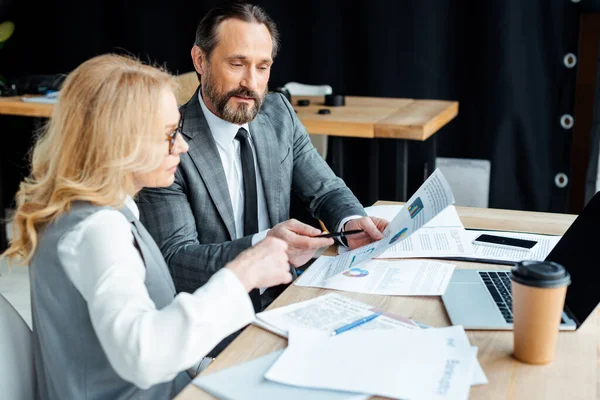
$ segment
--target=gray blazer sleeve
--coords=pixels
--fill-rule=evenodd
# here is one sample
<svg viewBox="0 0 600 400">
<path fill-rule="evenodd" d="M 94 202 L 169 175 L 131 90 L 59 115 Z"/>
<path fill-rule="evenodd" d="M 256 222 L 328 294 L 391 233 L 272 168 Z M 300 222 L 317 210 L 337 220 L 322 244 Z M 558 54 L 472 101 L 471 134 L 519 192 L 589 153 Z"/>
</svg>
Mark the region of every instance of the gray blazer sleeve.
<svg viewBox="0 0 600 400">
<path fill-rule="evenodd" d="M 292 189 L 315 217 L 321 220 L 330 231 L 338 229 L 338 225 L 344 218 L 354 215 L 366 216 L 364 209 L 352 192 L 341 179 L 336 176 L 326 162 L 316 150 L 312 144 L 305 128 L 297 116 L 290 103 L 281 95 L 283 101 L 292 120 L 293 134 L 293 170 Z"/>
<path fill-rule="evenodd" d="M 240 253 L 251 246 L 252 235 L 235 240 L 216 244 L 199 244 L 196 223 L 210 223 L 210 221 L 196 221 L 188 200 L 187 187 L 180 168 L 176 171 L 174 184 L 167 188 L 146 188 L 140 192 L 136 200 L 139 208 L 141 221 L 157 242 L 166 261 L 178 292 L 192 292 L 207 282 L 213 274 L 223 267 Z"/>
</svg>

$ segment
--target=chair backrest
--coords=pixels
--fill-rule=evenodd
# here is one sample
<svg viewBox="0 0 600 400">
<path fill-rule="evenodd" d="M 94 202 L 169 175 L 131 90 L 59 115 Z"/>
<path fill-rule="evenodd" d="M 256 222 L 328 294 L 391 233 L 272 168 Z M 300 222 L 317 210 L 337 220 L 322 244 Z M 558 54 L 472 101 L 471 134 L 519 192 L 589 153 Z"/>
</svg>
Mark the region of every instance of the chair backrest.
<svg viewBox="0 0 600 400">
<path fill-rule="evenodd" d="M 462 206 L 485 208 L 489 207 L 489 197 L 491 162 L 488 160 L 447 158 L 436 157 L 436 167 L 440 169 L 450 186 L 455 198 L 455 205 Z"/>
<path fill-rule="evenodd" d="M 33 356 L 32 341 L 32 332 L 26 323 L 8 301 L 0 294 L 0 399 L 28 400 L 36 398 L 36 383 Z"/>
<path fill-rule="evenodd" d="M 177 86 L 175 93 L 178 105 L 185 104 L 194 94 L 199 85 L 199 82 L 195 71 L 175 76 Z"/>
<path fill-rule="evenodd" d="M 283 86 L 289 91 L 292 96 L 322 96 L 332 94 L 332 87 L 329 85 L 311 85 L 303 84 L 295 82 L 289 82 Z"/>
</svg>

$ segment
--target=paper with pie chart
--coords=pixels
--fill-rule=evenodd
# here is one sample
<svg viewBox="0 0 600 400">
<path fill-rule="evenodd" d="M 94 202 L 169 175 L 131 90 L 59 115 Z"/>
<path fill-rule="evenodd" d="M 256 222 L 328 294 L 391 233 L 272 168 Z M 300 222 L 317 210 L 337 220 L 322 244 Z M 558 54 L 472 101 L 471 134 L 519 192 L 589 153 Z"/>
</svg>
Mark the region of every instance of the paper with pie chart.
<svg viewBox="0 0 600 400">
<path fill-rule="evenodd" d="M 339 274 L 354 275 L 360 275 L 360 266 L 365 262 L 378 257 L 386 251 L 409 237 L 446 208 L 454 203 L 454 197 L 448 183 L 440 170 L 436 169 L 391 221 L 383 234 L 383 239 L 325 260 L 318 259 L 295 283 L 300 286 L 324 287 L 325 281 Z"/>
<path fill-rule="evenodd" d="M 304 272 L 296 282 L 297 286 L 308 286 L 353 292 L 383 295 L 422 296 L 442 295 L 446 289 L 455 267 L 451 264 L 428 260 L 370 260 L 359 265 L 340 272 L 326 279 L 319 275 L 319 271 L 331 271 L 337 257 L 321 256 L 308 270 Z"/>
</svg>

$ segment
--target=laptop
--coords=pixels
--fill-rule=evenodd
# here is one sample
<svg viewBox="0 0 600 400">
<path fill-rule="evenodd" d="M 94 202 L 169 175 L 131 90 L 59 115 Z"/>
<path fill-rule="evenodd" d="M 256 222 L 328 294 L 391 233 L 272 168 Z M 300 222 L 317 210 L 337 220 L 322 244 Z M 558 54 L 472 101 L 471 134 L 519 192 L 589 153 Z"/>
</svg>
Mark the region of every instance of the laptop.
<svg viewBox="0 0 600 400">
<path fill-rule="evenodd" d="M 564 266 L 571 276 L 571 283 L 567 290 L 560 330 L 571 331 L 577 330 L 593 312 L 600 301 L 600 291 L 597 287 L 600 283 L 600 236 L 596 233 L 600 226 L 600 191 L 592 199 L 573 223 L 545 260 L 556 262 Z M 497 269 L 465 270 L 456 269 L 442 298 L 446 310 L 453 325 L 462 325 L 465 329 L 478 330 L 513 330 L 513 322 L 510 271 Z"/>
</svg>

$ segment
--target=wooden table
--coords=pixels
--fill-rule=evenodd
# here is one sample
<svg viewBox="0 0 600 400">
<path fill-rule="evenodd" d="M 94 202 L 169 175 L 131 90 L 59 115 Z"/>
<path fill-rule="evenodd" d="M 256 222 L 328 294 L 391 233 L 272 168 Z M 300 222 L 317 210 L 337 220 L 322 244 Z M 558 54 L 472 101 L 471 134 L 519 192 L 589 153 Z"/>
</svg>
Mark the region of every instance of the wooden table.
<svg viewBox="0 0 600 400">
<path fill-rule="evenodd" d="M 324 98 L 312 96 L 294 96 L 292 100 L 299 117 L 310 134 L 324 134 L 334 136 L 370 138 L 387 138 L 425 141 L 441 128 L 458 115 L 458 102 L 448 101 L 403 99 L 347 96 L 345 107 L 330 107 L 324 106 Z M 53 104 L 30 103 L 21 101 L 21 97 L 0 98 L 0 114 L 36 117 L 51 117 L 53 110 Z M 306 107 L 295 106 L 298 99 L 307 99 L 311 101 L 311 105 Z M 321 115 L 316 112 L 325 107 L 332 112 L 328 115 Z"/>
<path fill-rule="evenodd" d="M 368 142 L 369 193 L 376 195 L 379 191 L 379 150 L 378 139 L 396 139 L 390 144 L 396 147 L 395 166 L 396 189 L 395 194 L 396 199 L 406 201 L 408 192 L 408 141 L 426 142 L 427 155 L 423 176 L 428 176 L 433 170 L 437 154 L 435 133 L 458 115 L 458 102 L 452 101 L 345 96 L 345 107 L 325 107 L 325 96 L 292 96 L 292 103 L 300 119 L 310 134 L 375 139 Z M 332 141 L 332 167 L 340 176 L 343 169 L 343 147 L 341 141 Z M 311 104 L 307 106 L 297 105 L 299 100 L 308 100 Z M 331 114 L 318 114 L 319 109 L 328 109 Z M 374 202 L 377 198 L 369 198 L 368 203 Z"/>
<path fill-rule="evenodd" d="M 577 332 L 561 332 L 558 339 L 556 359 L 548 366 L 532 366 L 518 362 L 512 358 L 512 332 L 500 331 L 467 331 L 471 344 L 478 346 L 478 358 L 489 380 L 488 385 L 473 386 L 469 395 L 473 399 L 594 399 L 600 397 L 600 315 L 596 310 Z M 482 228 L 556 234 L 563 234 L 576 216 L 571 215 L 457 207 L 458 213 L 464 225 L 469 228 Z M 343 292 L 344 295 L 439 328 L 450 325 L 440 297 L 400 297 L 371 295 Z M 286 340 L 255 326 L 248 326 L 233 343 L 222 352 L 203 374 L 208 374 L 250 360 L 287 346 Z M 310 299 L 326 293 L 327 289 L 302 288 L 292 285 L 268 308 L 270 309 Z M 175 400 L 213 399 L 210 395 L 190 383 Z M 454 262 L 460 268 L 481 268 L 480 263 Z M 492 267 L 488 263 L 483 268 Z"/>
<path fill-rule="evenodd" d="M 426 142 L 428 151 L 426 176 L 434 170 L 436 152 L 436 142 L 434 134 L 458 115 L 458 102 L 450 101 L 366 97 L 347 96 L 345 107 L 325 107 L 323 96 L 294 96 L 292 101 L 300 119 L 310 134 L 324 134 L 332 136 L 374 139 L 396 139 L 394 144 L 397 148 L 397 156 L 395 160 L 396 196 L 397 200 L 406 200 L 408 188 L 408 140 Z M 22 101 L 20 97 L 0 98 L 0 114 L 47 118 L 52 116 L 53 104 L 28 103 Z M 369 193 L 378 193 L 379 163 L 379 147 L 377 143 L 369 142 Z M 342 176 L 344 158 L 342 144 L 332 142 L 333 168 Z M 295 105 L 299 99 L 309 100 L 311 105 L 304 107 Z M 318 114 L 318 109 L 328 108 L 332 114 L 324 115 Z M 369 198 L 369 203 L 376 200 Z"/>
<path fill-rule="evenodd" d="M 51 117 L 54 107 L 52 104 L 32 103 L 22 101 L 20 97 L 0 97 L 0 114 L 9 115 L 35 117 L 47 118 Z"/>
<path fill-rule="evenodd" d="M 292 96 L 292 103 L 299 117 L 309 133 L 348 137 L 405 139 L 409 140 L 424 141 L 457 116 L 458 112 L 458 102 L 453 101 L 425 100 L 349 96 L 345 98 L 345 106 L 339 107 L 333 107 L 325 106 L 324 96 Z M 298 106 L 298 100 L 310 100 L 310 106 Z M 321 109 L 328 109 L 331 114 L 322 115 L 317 112 Z"/>
</svg>

